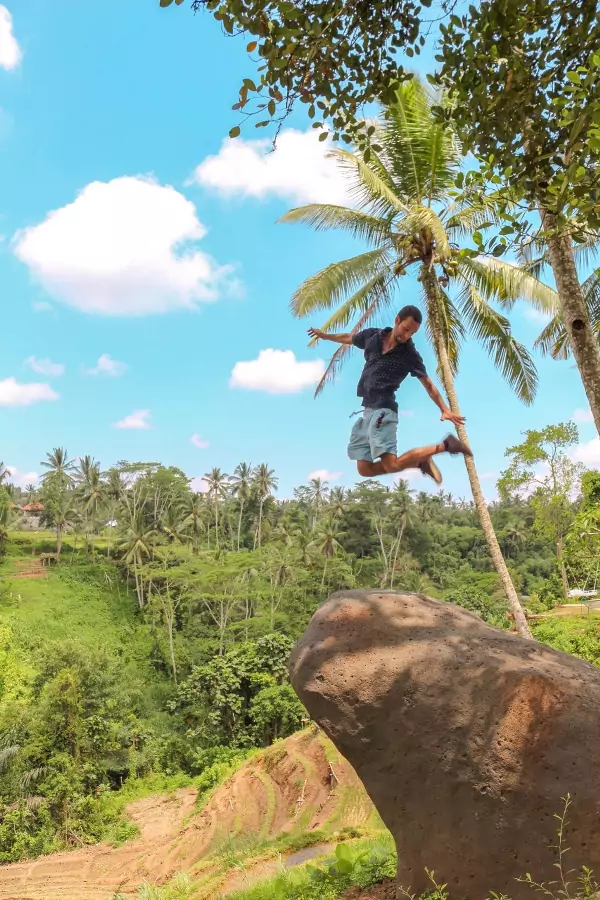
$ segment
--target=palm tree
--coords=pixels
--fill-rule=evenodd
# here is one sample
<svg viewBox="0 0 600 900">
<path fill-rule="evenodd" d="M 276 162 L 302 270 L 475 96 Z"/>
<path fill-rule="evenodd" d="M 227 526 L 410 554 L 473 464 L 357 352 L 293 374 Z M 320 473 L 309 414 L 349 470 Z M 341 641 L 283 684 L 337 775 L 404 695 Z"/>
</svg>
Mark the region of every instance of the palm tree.
<svg viewBox="0 0 600 900">
<path fill-rule="evenodd" d="M 25 486 L 26 497 L 27 503 L 32 503 L 36 501 L 37 495 L 37 487 L 32 483 Z M 0 471 L 2 466 L 0 462 Z M 0 484 L 1 482 L 1 475 L 0 477 Z"/>
<path fill-rule="evenodd" d="M 339 519 L 343 516 L 347 508 L 347 492 L 345 488 L 338 486 L 331 489 L 329 496 L 328 511 L 332 518 Z"/>
<path fill-rule="evenodd" d="M 11 479 L 11 474 L 9 470 L 1 460 L 0 463 L 0 488 Z"/>
<path fill-rule="evenodd" d="M 42 477 L 45 483 L 51 482 L 61 488 L 67 488 L 73 483 L 74 462 L 69 460 L 66 448 L 54 448 L 53 452 L 47 454 L 46 461 L 41 461 L 40 465 L 48 470 Z"/>
<path fill-rule="evenodd" d="M 99 466 L 91 455 L 87 455 L 79 458 L 79 465 L 74 470 L 74 480 L 79 484 L 86 484 L 90 479 L 91 474 L 94 469 L 99 469 Z"/>
<path fill-rule="evenodd" d="M 199 493 L 193 493 L 186 498 L 184 510 L 187 515 L 182 524 L 184 529 L 191 529 L 193 553 L 198 554 L 199 550 L 199 536 L 201 531 L 205 530 L 205 514 L 206 508 L 203 495 Z"/>
<path fill-rule="evenodd" d="M 262 538 L 262 529 L 264 505 L 266 501 L 276 489 L 278 484 L 278 479 L 275 475 L 273 470 L 269 468 L 268 464 L 262 463 L 255 468 L 253 475 L 253 488 L 256 492 L 259 502 L 259 512 L 256 535 L 255 536 L 254 548 L 261 548 Z"/>
<path fill-rule="evenodd" d="M 86 533 L 86 553 L 90 522 L 97 520 L 100 508 L 106 497 L 106 487 L 103 481 L 99 466 L 90 456 L 82 458 L 76 477 L 80 482 L 79 488 L 85 523 Z M 92 542 L 92 555 L 94 550 Z"/>
<path fill-rule="evenodd" d="M 58 557 L 61 554 L 64 534 L 69 527 L 74 523 L 77 518 L 77 512 L 73 507 L 72 502 L 73 498 L 71 493 L 65 490 L 55 490 L 50 495 L 45 505 L 45 510 L 49 515 L 56 531 L 57 543 L 56 552 Z"/>
<path fill-rule="evenodd" d="M 515 550 L 526 542 L 527 538 L 527 533 L 520 524 L 512 522 L 508 524 L 504 530 L 504 540 L 506 548 L 507 556 L 510 556 L 510 549 Z"/>
<path fill-rule="evenodd" d="M 125 533 L 119 545 L 123 553 L 123 559 L 127 566 L 133 566 L 138 605 L 141 610 L 144 605 L 143 583 L 140 570 L 145 558 L 149 559 L 152 554 L 153 540 L 156 534 L 155 529 L 146 522 L 143 513 L 138 510 L 130 519 Z"/>
<path fill-rule="evenodd" d="M 253 470 L 250 464 L 243 462 L 237 465 L 230 480 L 232 496 L 236 498 L 239 504 L 239 511 L 237 531 L 237 551 L 240 552 L 241 530 L 245 504 L 250 500 L 252 493 L 252 482 Z"/>
<path fill-rule="evenodd" d="M 160 530 L 166 537 L 169 543 L 173 543 L 180 542 L 187 526 L 187 517 L 183 503 L 173 502 L 163 511 L 159 524 Z"/>
<path fill-rule="evenodd" d="M 320 506 L 324 504 L 327 498 L 328 492 L 328 482 L 317 476 L 310 479 L 309 482 L 307 494 L 313 509 L 312 529 L 314 530 L 316 525 Z"/>
<path fill-rule="evenodd" d="M 220 468 L 216 467 L 203 476 L 208 489 L 207 494 L 214 505 L 215 521 L 215 531 L 216 549 L 219 550 L 219 519 L 218 517 L 219 503 L 227 493 L 228 477 Z"/>
<path fill-rule="evenodd" d="M 320 524 L 319 529 L 314 539 L 308 546 L 308 550 L 312 549 L 324 557 L 324 563 L 323 574 L 321 584 L 324 585 L 329 560 L 336 555 L 337 551 L 343 549 L 339 540 L 345 536 L 345 532 L 339 530 L 338 522 L 331 518 L 323 520 Z"/>
<path fill-rule="evenodd" d="M 459 242 L 485 224 L 498 222 L 492 196 L 472 204 L 456 205 L 451 194 L 463 159 L 457 138 L 432 115 L 434 100 L 417 77 L 400 85 L 395 103 L 384 109 L 382 118 L 373 125 L 373 146 L 368 163 L 361 155 L 337 149 L 333 154 L 349 178 L 354 199 L 361 209 L 317 203 L 289 211 L 282 221 L 307 223 L 318 229 L 340 228 L 373 245 L 371 250 L 329 266 L 305 281 L 292 297 L 292 311 L 300 318 L 320 309 L 336 309 L 321 328 L 330 333 L 359 316 L 351 333 L 358 332 L 384 312 L 393 302 L 394 289 L 410 267 L 417 266 L 427 314 L 427 327 L 451 410 L 460 415 L 454 379 L 458 369 L 461 341 L 468 332 L 481 342 L 520 399 L 531 404 L 537 385 L 536 367 L 526 349 L 513 337 L 508 320 L 492 307 L 492 300 L 508 306 L 520 297 L 546 311 L 555 304 L 554 292 L 521 268 L 496 260 L 460 253 Z M 474 498 L 488 547 L 522 636 L 532 635 L 500 549 L 473 459 L 464 458 Z M 342 345 L 335 353 L 317 389 L 318 394 L 348 356 L 349 345 Z M 447 290 L 451 281 L 459 290 L 453 301 Z M 465 426 L 458 426 L 459 438 L 468 443 Z"/>
</svg>

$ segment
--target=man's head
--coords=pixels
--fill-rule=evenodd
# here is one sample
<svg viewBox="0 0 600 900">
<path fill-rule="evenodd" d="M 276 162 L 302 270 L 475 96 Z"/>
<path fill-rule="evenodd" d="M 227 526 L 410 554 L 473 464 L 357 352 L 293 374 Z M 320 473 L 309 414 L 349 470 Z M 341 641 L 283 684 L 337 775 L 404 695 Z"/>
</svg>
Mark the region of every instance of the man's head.
<svg viewBox="0 0 600 900">
<path fill-rule="evenodd" d="M 396 341 L 403 343 L 409 340 L 419 329 L 422 322 L 422 312 L 415 306 L 411 305 L 407 305 L 400 310 L 395 320 L 394 327 L 394 336 Z"/>
</svg>

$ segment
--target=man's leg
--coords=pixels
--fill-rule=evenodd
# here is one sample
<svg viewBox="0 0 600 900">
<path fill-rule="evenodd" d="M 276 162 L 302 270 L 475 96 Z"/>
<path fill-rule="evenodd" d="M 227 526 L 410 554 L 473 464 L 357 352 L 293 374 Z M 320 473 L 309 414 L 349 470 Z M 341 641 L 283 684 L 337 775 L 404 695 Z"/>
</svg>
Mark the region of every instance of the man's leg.
<svg viewBox="0 0 600 900">
<path fill-rule="evenodd" d="M 446 448 L 444 442 L 410 450 L 399 456 L 390 453 L 382 454 L 378 465 L 382 465 L 382 473 L 395 473 L 413 468 L 417 468 L 428 459 L 435 455 L 446 452 Z"/>
</svg>

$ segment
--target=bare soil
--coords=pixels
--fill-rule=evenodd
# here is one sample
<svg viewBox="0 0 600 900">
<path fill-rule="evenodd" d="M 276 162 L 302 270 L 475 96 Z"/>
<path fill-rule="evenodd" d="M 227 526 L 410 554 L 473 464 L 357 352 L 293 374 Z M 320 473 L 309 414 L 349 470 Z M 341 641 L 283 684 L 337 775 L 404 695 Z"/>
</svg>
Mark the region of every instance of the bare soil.
<svg viewBox="0 0 600 900">
<path fill-rule="evenodd" d="M 220 856 L 241 837 L 255 836 L 257 843 L 286 833 L 309 831 L 333 823 L 336 828 L 365 825 L 373 813 L 373 807 L 353 769 L 345 760 L 335 760 L 333 777 L 323 740 L 315 729 L 300 733 L 266 751 L 248 763 L 218 788 L 203 810 L 197 812 L 195 788 L 181 789 L 170 795 L 150 797 L 130 804 L 126 815 L 139 826 L 140 836 L 118 848 L 103 844 L 0 867 L 0 897 L 4 900 L 111 900 L 119 892 L 126 897 L 135 897 L 141 884 L 164 884 L 178 872 L 185 871 L 207 887 L 197 895 L 206 898 L 224 896 L 250 879 L 268 876 L 271 871 L 267 862 L 250 868 L 241 877 L 239 869 L 227 874 Z"/>
</svg>

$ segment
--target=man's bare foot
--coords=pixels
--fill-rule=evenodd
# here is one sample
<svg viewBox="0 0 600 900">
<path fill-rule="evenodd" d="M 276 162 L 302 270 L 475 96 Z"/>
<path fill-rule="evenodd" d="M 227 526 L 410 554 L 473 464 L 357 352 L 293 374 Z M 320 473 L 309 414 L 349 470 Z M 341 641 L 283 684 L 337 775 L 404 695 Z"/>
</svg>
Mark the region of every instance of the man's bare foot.
<svg viewBox="0 0 600 900">
<path fill-rule="evenodd" d="M 424 474 L 432 478 L 438 485 L 442 483 L 442 476 L 440 471 L 437 466 L 433 461 L 432 457 L 427 457 L 419 466 L 420 471 Z"/>
<path fill-rule="evenodd" d="M 466 456 L 472 457 L 473 453 L 468 446 L 450 433 L 444 440 L 443 443 L 446 451 L 452 455 L 462 454 Z"/>
</svg>

